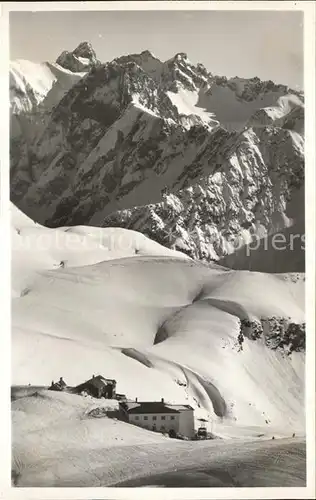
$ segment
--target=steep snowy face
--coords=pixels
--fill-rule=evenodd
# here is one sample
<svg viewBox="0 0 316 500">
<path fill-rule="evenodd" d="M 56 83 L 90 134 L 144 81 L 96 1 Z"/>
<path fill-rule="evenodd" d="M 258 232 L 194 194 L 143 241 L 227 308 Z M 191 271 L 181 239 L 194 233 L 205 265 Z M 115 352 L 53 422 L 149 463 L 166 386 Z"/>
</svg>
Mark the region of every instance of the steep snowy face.
<svg viewBox="0 0 316 500">
<path fill-rule="evenodd" d="M 49 65 L 45 63 L 35 63 L 24 60 L 18 60 L 10 62 L 10 99 L 11 113 L 18 114 L 22 112 L 29 112 L 41 102 L 52 87 L 56 79 L 56 77 L 49 67 Z"/>
<path fill-rule="evenodd" d="M 179 176 L 173 192 L 165 193 L 158 203 L 135 207 L 112 213 L 104 219 L 103 224 L 127 227 L 142 231 L 163 244 L 187 252 L 190 256 L 201 259 L 215 259 L 234 252 L 257 237 L 262 238 L 274 232 L 282 230 L 292 224 L 294 220 L 304 212 L 304 201 L 290 219 L 286 213 L 286 208 L 292 194 L 303 185 L 304 168 L 302 146 L 300 138 L 290 131 L 281 129 L 276 132 L 274 128 L 248 130 L 248 131 L 231 141 L 231 147 L 227 152 L 227 156 L 217 160 L 220 167 L 216 172 L 207 168 L 209 155 L 216 166 L 214 151 L 205 148 L 199 160 L 186 170 L 185 175 Z M 226 138 L 225 145 L 230 142 Z"/>
<path fill-rule="evenodd" d="M 56 63 L 44 62 L 46 63 L 36 63 L 26 60 L 16 60 L 10 62 L 10 95 L 11 113 L 16 114 L 33 111 L 37 109 L 53 86 L 59 83 L 60 79 L 64 85 L 66 80 L 69 80 L 65 90 L 69 90 L 72 79 L 68 77 L 73 73 L 75 78 L 78 73 L 81 77 L 85 74 L 94 66 L 99 63 L 94 50 L 89 42 L 83 42 L 72 52 L 64 51 L 57 59 Z"/>
<path fill-rule="evenodd" d="M 201 65 L 193 65 L 183 53 L 163 63 L 147 50 L 139 54 L 123 56 L 108 64 L 94 64 L 86 75 L 77 80 L 47 114 L 47 118 L 30 140 L 15 141 L 11 148 L 11 199 L 33 219 L 50 226 L 85 224 L 100 226 L 114 225 L 142 231 L 160 243 L 186 251 L 190 256 L 209 260 L 220 258 L 234 251 L 254 237 L 263 237 L 294 224 L 296 216 L 286 216 L 287 204 L 304 183 L 304 111 L 303 96 L 284 86 L 258 80 L 228 79 L 213 76 Z M 94 53 L 89 45 L 83 43 L 74 55 L 94 61 Z"/>
</svg>

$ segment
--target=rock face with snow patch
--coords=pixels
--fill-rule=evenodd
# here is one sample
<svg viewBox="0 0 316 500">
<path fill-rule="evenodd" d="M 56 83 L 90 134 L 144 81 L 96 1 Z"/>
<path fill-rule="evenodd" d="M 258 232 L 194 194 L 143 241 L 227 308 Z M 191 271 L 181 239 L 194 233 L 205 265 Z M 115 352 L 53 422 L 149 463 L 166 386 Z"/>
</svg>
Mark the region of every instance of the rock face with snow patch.
<svg viewBox="0 0 316 500">
<path fill-rule="evenodd" d="M 89 70 L 88 74 L 75 83 L 49 112 L 43 128 L 27 143 L 21 139 L 11 147 L 11 198 L 18 206 L 35 220 L 50 226 L 82 224 L 125 227 L 143 232 L 162 244 L 185 251 L 190 256 L 206 260 L 222 258 L 257 237 L 266 237 L 273 232 L 286 229 L 296 221 L 287 215 L 287 204 L 304 183 L 303 95 L 273 82 L 262 82 L 258 79 L 224 78 L 212 75 L 200 64 L 194 66 L 183 52 L 163 63 L 148 51 L 121 57 L 107 64 L 99 64 L 91 45 L 84 43 L 71 53 L 63 53 L 57 61 L 69 70 Z"/>
</svg>

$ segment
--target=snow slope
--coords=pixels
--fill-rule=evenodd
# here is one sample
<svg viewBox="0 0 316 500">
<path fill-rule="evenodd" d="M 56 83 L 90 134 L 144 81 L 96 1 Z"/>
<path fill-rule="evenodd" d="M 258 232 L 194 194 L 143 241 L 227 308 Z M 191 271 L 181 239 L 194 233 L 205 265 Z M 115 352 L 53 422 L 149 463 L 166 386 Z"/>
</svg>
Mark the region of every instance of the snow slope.
<svg viewBox="0 0 316 500">
<path fill-rule="evenodd" d="M 220 440 L 195 443 L 171 440 L 159 434 L 108 418 L 93 418 L 89 413 L 98 406 L 109 407 L 111 402 L 102 403 L 73 395 L 39 390 L 36 395 L 16 400 L 12 405 L 13 445 L 12 473 L 14 485 L 21 487 L 50 487 L 111 486 L 134 477 L 154 474 L 193 467 L 199 468 L 209 466 L 215 460 L 218 466 L 251 457 L 263 462 L 263 470 L 270 468 L 274 460 L 267 461 L 265 455 L 275 458 L 276 453 L 283 458 L 282 447 L 298 446 L 294 440 L 259 441 L 251 442 L 244 439 L 238 442 L 233 440 L 229 443 Z M 287 478 L 286 485 L 297 486 L 304 483 L 297 469 L 293 468 L 292 477 Z M 285 486 L 279 463 L 277 468 L 272 468 L 274 486 Z M 296 464 L 301 470 L 302 464 Z"/>
<path fill-rule="evenodd" d="M 186 255 L 171 250 L 151 241 L 140 233 L 118 228 L 111 228 L 105 229 L 89 227 L 66 227 L 51 230 L 35 223 L 12 204 L 11 207 L 12 229 L 11 233 L 12 249 L 12 266 L 14 270 L 12 278 L 13 294 L 18 296 L 27 292 L 29 285 L 38 275 L 38 270 L 52 270 L 63 266 L 72 267 L 90 265 L 110 259 L 127 257 L 137 255 L 177 256 L 184 259 L 189 259 Z"/>
<path fill-rule="evenodd" d="M 11 112 L 16 113 L 23 111 L 31 111 L 32 107 L 40 103 L 51 88 L 56 80 L 56 77 L 49 67 L 48 63 L 36 63 L 26 60 L 18 60 L 10 62 L 10 96 Z"/>
<path fill-rule="evenodd" d="M 177 92 L 167 92 L 167 94 L 170 98 L 173 104 L 177 107 L 179 114 L 187 116 L 197 116 L 210 127 L 213 126 L 218 126 L 221 122 L 214 120 L 214 116 L 215 116 L 213 112 L 209 112 L 201 107 L 197 106 L 199 99 L 199 93 L 195 91 L 189 91 L 181 87 L 177 89 Z"/>
<path fill-rule="evenodd" d="M 47 124 L 52 110 L 59 103 L 62 98 L 71 88 L 76 83 L 88 73 L 89 65 L 83 65 L 82 71 L 72 71 L 57 62 L 50 62 L 36 63 L 26 60 L 15 60 L 10 62 L 10 130 L 11 140 L 13 144 L 22 141 L 25 149 L 25 141 L 28 146 Z"/>
<path fill-rule="evenodd" d="M 262 339 L 256 341 L 246 338 L 241 352 L 237 340 L 240 319 L 260 320 L 271 317 L 288 318 L 299 324 L 304 322 L 304 283 L 302 279 L 291 281 L 276 275 L 233 271 L 215 266 L 208 267 L 193 261 L 182 254 L 163 248 L 142 235 L 119 229 L 114 230 L 109 241 L 109 229 L 77 228 L 56 230 L 44 228 L 26 218 L 13 208 L 13 230 L 23 243 L 13 239 L 12 283 L 13 287 L 13 384 L 45 385 L 62 373 L 69 384 L 76 384 L 97 371 L 118 380 L 119 391 L 145 399 L 161 398 L 201 405 L 201 411 L 210 415 L 219 426 L 223 424 L 265 426 L 265 420 L 281 433 L 304 428 L 303 407 L 303 381 L 304 352 L 294 352 L 290 355 L 268 348 Z M 283 423 L 285 410 L 288 416 L 288 426 Z M 235 376 L 230 377 L 232 366 Z M 83 235 L 86 247 L 82 248 Z"/>
<path fill-rule="evenodd" d="M 265 334 L 255 340 L 245 333 L 242 351 L 238 340 L 240 321 L 246 319 L 255 324 L 271 318 L 287 318 L 293 325 L 304 323 L 304 281 L 302 276 L 277 275 L 231 270 L 214 264 L 206 266 L 178 252 L 167 249 L 136 232 L 117 228 L 74 227 L 50 229 L 35 223 L 12 205 L 12 384 L 18 385 L 12 405 L 13 439 L 13 481 L 19 486 L 68 486 L 112 484 L 142 474 L 166 470 L 166 463 L 160 459 L 168 449 L 181 468 L 200 464 L 201 451 L 194 448 L 198 443 L 170 442 L 168 438 L 119 421 L 88 416 L 91 409 L 118 404 L 69 394 L 54 393 L 41 389 L 62 375 L 69 385 L 76 385 L 97 373 L 117 379 L 117 390 L 131 399 L 164 401 L 177 404 L 191 404 L 195 409 L 195 426 L 199 426 L 198 417 L 207 419 L 207 428 L 223 440 L 218 444 L 206 443 L 205 453 L 229 452 L 216 447 L 230 439 L 233 444 L 237 438 L 245 447 L 248 440 L 288 437 L 294 432 L 302 437 L 305 432 L 304 405 L 304 350 L 298 349 L 289 354 L 286 349 L 269 347 Z M 124 462 L 130 453 L 135 457 L 135 469 Z M 146 453 L 152 465 L 138 469 Z M 191 463 L 182 456 L 190 451 Z"/>
</svg>

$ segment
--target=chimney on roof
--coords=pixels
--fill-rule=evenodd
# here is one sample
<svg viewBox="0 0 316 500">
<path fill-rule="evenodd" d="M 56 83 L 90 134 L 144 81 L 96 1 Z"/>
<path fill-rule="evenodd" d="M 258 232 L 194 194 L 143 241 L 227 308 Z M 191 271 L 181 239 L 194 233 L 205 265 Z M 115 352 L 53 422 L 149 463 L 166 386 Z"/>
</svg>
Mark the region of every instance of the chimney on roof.
<svg viewBox="0 0 316 500">
<path fill-rule="evenodd" d="M 136 402 L 138 402 L 138 398 L 136 396 L 135 401 Z"/>
<path fill-rule="evenodd" d="M 93 373 L 92 378 L 95 378 L 95 375 Z"/>
<path fill-rule="evenodd" d="M 161 402 L 164 403 L 164 398 L 161 398 Z"/>
</svg>

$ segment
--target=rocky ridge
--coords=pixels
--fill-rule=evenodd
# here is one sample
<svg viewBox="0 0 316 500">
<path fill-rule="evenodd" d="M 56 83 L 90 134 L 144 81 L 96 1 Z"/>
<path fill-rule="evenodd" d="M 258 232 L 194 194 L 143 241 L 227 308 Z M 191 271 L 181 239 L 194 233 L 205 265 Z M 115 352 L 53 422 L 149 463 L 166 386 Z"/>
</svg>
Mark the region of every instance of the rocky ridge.
<svg viewBox="0 0 316 500">
<path fill-rule="evenodd" d="M 182 250 L 193 257 L 206 260 L 222 258 L 257 236 L 264 237 L 278 230 L 286 229 L 295 223 L 295 218 L 287 216 L 287 205 L 304 183 L 304 94 L 270 82 L 262 82 L 258 79 L 225 78 L 212 75 L 201 64 L 193 65 L 183 53 L 163 63 L 148 51 L 118 58 L 109 63 L 101 64 L 89 44 L 81 44 L 73 53 L 60 56 L 57 60 L 72 70 L 84 69 L 69 62 L 81 58 L 87 61 L 87 74 L 74 83 L 56 104 L 50 108 L 43 128 L 28 141 L 20 137 L 12 149 L 11 174 L 11 198 L 20 208 L 34 219 L 49 226 L 83 224 L 125 227 L 143 232 L 164 245 Z"/>
</svg>

